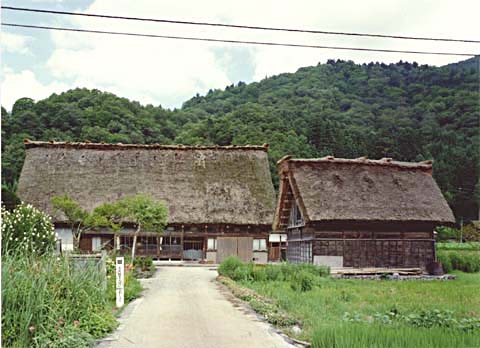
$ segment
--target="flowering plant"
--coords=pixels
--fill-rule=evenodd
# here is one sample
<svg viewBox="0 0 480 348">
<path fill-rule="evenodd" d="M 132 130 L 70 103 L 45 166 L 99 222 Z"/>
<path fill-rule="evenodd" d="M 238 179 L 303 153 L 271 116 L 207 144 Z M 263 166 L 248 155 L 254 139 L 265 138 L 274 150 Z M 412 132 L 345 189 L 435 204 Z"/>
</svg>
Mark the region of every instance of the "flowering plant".
<svg viewBox="0 0 480 348">
<path fill-rule="evenodd" d="M 54 249 L 57 237 L 50 216 L 47 215 L 29 204 L 21 203 L 11 213 L 2 207 L 1 214 L 2 219 L 1 224 L 2 246 L 2 254 L 13 252 L 17 253 L 22 252 L 37 254 L 41 254 Z"/>
</svg>

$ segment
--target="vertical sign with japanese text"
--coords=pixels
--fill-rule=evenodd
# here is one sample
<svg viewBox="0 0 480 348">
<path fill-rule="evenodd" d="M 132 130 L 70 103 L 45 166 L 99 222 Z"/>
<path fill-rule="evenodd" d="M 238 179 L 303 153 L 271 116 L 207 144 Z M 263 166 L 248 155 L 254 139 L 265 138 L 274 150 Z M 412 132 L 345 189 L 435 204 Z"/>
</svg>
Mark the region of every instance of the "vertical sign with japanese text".
<svg viewBox="0 0 480 348">
<path fill-rule="evenodd" d="M 116 305 L 118 309 L 124 305 L 124 257 L 117 257 L 116 260 Z"/>
</svg>

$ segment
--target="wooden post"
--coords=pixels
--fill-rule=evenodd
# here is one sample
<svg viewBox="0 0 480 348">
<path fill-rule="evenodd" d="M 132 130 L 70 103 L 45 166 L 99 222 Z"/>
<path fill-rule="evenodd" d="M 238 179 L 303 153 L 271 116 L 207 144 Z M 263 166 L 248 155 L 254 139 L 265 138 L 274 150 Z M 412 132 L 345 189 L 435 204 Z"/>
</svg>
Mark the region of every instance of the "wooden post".
<svg viewBox="0 0 480 348">
<path fill-rule="evenodd" d="M 181 252 L 181 260 L 183 261 L 184 252 L 183 251 L 184 245 L 183 247 L 184 239 L 184 225 L 182 225 L 181 238 L 180 244 Z"/>
<path fill-rule="evenodd" d="M 102 277 L 102 288 L 104 293 L 106 292 L 107 288 L 107 275 L 106 262 L 107 254 L 105 250 L 102 250 L 101 253 L 100 266 L 100 270 Z"/>
</svg>

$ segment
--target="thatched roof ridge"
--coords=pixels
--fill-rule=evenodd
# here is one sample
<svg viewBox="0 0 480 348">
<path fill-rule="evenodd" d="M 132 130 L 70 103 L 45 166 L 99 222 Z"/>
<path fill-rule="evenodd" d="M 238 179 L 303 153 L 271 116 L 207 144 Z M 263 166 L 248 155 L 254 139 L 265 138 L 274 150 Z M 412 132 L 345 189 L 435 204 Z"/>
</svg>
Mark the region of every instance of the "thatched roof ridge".
<svg viewBox="0 0 480 348">
<path fill-rule="evenodd" d="M 220 224 L 271 225 L 273 218 L 275 202 L 275 195 L 268 164 L 267 146 L 247 146 L 225 147 L 206 146 L 196 147 L 124 144 L 110 144 L 27 142 L 26 156 L 19 182 L 18 193 L 21 199 L 52 215 L 56 222 L 62 222 L 64 218 L 54 212 L 50 201 L 53 196 L 68 194 L 84 208 L 90 211 L 104 202 L 113 202 L 123 197 L 142 193 L 150 195 L 155 199 L 164 201 L 169 209 L 169 222 L 177 224 Z"/>
<path fill-rule="evenodd" d="M 286 179 L 292 190 L 306 221 L 376 221 L 405 222 L 410 221 L 440 223 L 451 223 L 455 221 L 453 214 L 432 176 L 432 162 L 428 161 L 417 163 L 395 161 L 389 158 L 377 160 L 370 160 L 365 158 L 353 159 L 334 158 L 333 155 L 318 159 L 298 159 L 286 158 L 278 164 L 281 179 Z M 280 223 L 279 216 L 280 212 L 278 208 L 274 225 L 277 229 Z M 281 191 L 278 197 L 282 197 Z"/>
<path fill-rule="evenodd" d="M 424 170 L 428 171 L 432 169 L 433 160 L 429 160 L 420 162 L 411 162 L 395 161 L 390 158 L 384 158 L 377 160 L 368 159 L 367 157 L 362 157 L 354 159 L 336 158 L 332 156 L 327 156 L 322 158 L 308 159 L 296 159 L 286 158 L 291 163 L 305 163 L 309 164 L 324 163 L 329 163 L 342 164 L 355 165 L 355 164 L 367 166 L 382 166 L 402 168 L 409 169 L 417 169 Z M 281 159 L 278 164 L 280 164 L 283 159 Z"/>
<path fill-rule="evenodd" d="M 250 145 L 238 146 L 234 145 L 228 146 L 221 146 L 217 145 L 209 146 L 197 145 L 199 146 L 181 145 L 142 144 L 128 144 L 118 143 L 114 144 L 108 143 L 74 142 L 59 142 L 51 141 L 47 142 L 41 141 L 32 141 L 28 139 L 24 139 L 24 144 L 27 149 L 35 147 L 52 148 L 64 148 L 87 149 L 110 150 L 127 150 L 131 149 L 154 150 L 177 150 L 181 151 L 186 150 L 246 150 L 263 151 L 267 152 L 269 145 L 264 143 L 262 146 L 254 145 Z"/>
</svg>

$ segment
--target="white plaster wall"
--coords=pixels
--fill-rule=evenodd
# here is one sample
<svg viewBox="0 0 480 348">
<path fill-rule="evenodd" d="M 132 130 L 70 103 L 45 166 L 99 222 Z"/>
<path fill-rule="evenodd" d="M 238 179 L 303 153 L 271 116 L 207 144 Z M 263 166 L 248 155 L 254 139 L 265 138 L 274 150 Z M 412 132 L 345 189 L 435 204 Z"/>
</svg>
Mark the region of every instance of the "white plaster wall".
<svg viewBox="0 0 480 348">
<path fill-rule="evenodd" d="M 70 228 L 55 228 L 55 232 L 57 233 L 58 237 L 58 239 L 61 239 L 62 243 L 62 251 L 73 251 L 73 236 Z"/>
<path fill-rule="evenodd" d="M 253 254 L 253 258 L 255 263 L 259 263 L 263 264 L 267 263 L 268 259 L 268 252 L 266 251 L 254 251 Z"/>
<path fill-rule="evenodd" d="M 313 258 L 313 263 L 316 265 L 322 266 L 337 267 L 343 267 L 343 256 L 331 256 L 315 255 Z"/>
</svg>

